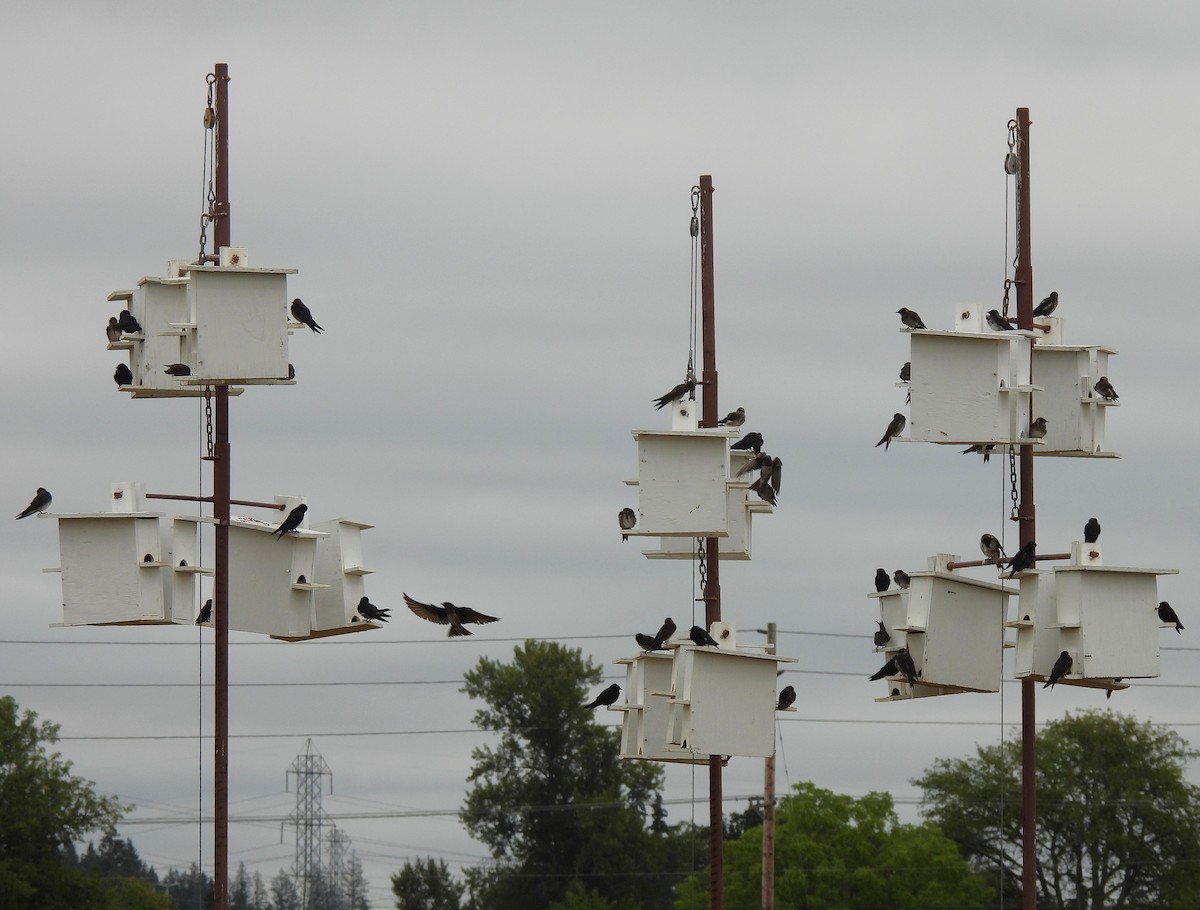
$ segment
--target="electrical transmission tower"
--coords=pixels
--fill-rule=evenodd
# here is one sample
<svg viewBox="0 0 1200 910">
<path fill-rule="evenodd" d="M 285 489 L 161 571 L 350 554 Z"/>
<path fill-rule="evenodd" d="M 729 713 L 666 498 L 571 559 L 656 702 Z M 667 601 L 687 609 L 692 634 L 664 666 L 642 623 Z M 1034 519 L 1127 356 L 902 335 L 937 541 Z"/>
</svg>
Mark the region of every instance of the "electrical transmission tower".
<svg viewBox="0 0 1200 910">
<path fill-rule="evenodd" d="M 325 872 L 322 863 L 322 827 L 334 827 L 332 821 L 322 808 L 322 781 L 328 775 L 332 795 L 332 772 L 309 738 L 307 742 L 305 752 L 297 756 L 285 778 L 285 787 L 293 774 L 296 779 L 296 807 L 283 824 L 294 826 L 296 833 L 296 846 L 292 874 L 301 893 L 303 907 L 308 908 L 317 882 Z M 344 854 L 341 843 L 338 841 L 338 862 L 344 866 Z"/>
</svg>

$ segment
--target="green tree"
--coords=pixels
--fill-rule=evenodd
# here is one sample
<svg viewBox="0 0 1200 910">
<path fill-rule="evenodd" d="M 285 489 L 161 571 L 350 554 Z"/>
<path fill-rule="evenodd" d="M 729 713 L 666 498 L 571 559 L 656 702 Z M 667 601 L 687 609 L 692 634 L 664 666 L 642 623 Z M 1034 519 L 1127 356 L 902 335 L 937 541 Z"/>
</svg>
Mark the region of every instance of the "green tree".
<svg viewBox="0 0 1200 910">
<path fill-rule="evenodd" d="M 467 879 L 475 901 L 491 910 L 540 910 L 561 899 L 574 878 L 605 899 L 651 907 L 668 905 L 671 883 L 681 877 L 664 864 L 669 837 L 652 833 L 653 801 L 662 784 L 662 770 L 653 763 L 619 760 L 620 732 L 598 725 L 592 711 L 583 708 L 590 690 L 602 682 L 601 670 L 575 650 L 550 642 L 529 641 L 515 648 L 513 662 L 506 664 L 483 658 L 465 677 L 464 692 L 486 704 L 473 716 L 477 727 L 499 734 L 498 743 L 473 750 L 472 785 L 459 816 L 470 834 L 488 846 L 499 863 L 492 868 L 468 870 Z"/>
<path fill-rule="evenodd" d="M 55 910 L 59 908 L 104 907 L 111 905 L 111 888 L 100 876 L 74 865 L 72 841 L 91 831 L 110 828 L 117 821 L 122 808 L 113 798 L 98 796 L 92 783 L 71 775 L 71 763 L 46 748 L 57 741 L 58 726 L 48 722 L 39 723 L 33 711 L 20 712 L 14 698 L 0 697 L 0 890 L 6 910 Z"/>
<path fill-rule="evenodd" d="M 1037 832 L 1038 906 L 1044 910 L 1186 908 L 1200 907 L 1200 789 L 1184 780 L 1186 761 L 1198 754 L 1176 733 L 1108 711 L 1085 711 L 1049 723 L 1037 737 Z M 1020 907 L 1021 874 L 1020 743 L 1015 739 L 998 746 L 979 747 L 973 759 L 940 759 L 915 782 L 924 792 L 925 812 L 956 842 L 973 867 L 1004 885 L 1003 908 Z"/>
<path fill-rule="evenodd" d="M 361 861 L 356 853 L 352 851 L 347 866 L 344 883 L 344 893 L 347 910 L 370 910 L 369 885 L 365 875 Z"/>
<path fill-rule="evenodd" d="M 459 910 L 465 886 L 455 881 L 444 861 L 428 857 L 423 860 L 419 859 L 414 863 L 410 861 L 406 862 L 399 872 L 391 876 L 392 888 L 398 910 Z"/>
<path fill-rule="evenodd" d="M 802 782 L 780 800 L 776 810 L 775 890 L 777 906 L 824 910 L 981 910 L 986 906 L 989 891 L 985 883 L 971 871 L 953 843 L 931 824 L 913 825 L 899 823 L 889 794 L 871 793 L 857 800 Z M 758 907 L 761 893 L 762 825 L 745 830 L 739 838 L 725 843 L 724 896 L 727 907 Z M 709 905 L 707 874 L 690 878 L 680 886 L 677 910 L 702 910 Z"/>
<path fill-rule="evenodd" d="M 172 910 L 210 910 L 215 904 L 215 888 L 213 880 L 206 875 L 197 863 L 193 863 L 186 871 L 172 868 L 163 878 L 163 884 L 170 898 Z"/>
<path fill-rule="evenodd" d="M 273 910 L 303 910 L 303 900 L 294 880 L 286 871 L 281 870 L 271 882 L 270 889 L 271 893 Z"/>
</svg>

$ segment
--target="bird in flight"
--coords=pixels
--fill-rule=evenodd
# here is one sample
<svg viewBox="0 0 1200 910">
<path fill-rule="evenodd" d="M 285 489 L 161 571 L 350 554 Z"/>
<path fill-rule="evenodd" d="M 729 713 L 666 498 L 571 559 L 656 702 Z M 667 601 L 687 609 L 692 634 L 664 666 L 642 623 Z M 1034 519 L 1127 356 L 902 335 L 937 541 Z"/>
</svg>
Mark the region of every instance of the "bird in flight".
<svg viewBox="0 0 1200 910">
<path fill-rule="evenodd" d="M 465 628 L 465 624 L 484 624 L 498 621 L 499 618 L 480 613 L 468 607 L 461 607 L 447 601 L 440 606 L 417 601 L 405 593 L 403 597 L 410 610 L 419 617 L 428 621 L 449 626 L 448 637 L 455 637 L 471 635 L 470 631 Z"/>
</svg>

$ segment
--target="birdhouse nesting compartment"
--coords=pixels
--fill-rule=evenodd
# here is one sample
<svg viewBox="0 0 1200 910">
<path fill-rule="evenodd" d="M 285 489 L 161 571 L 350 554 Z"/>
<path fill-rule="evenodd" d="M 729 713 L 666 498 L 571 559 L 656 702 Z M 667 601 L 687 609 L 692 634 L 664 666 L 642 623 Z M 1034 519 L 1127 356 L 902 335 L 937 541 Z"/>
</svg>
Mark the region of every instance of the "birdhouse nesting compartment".
<svg viewBox="0 0 1200 910">
<path fill-rule="evenodd" d="M 365 595 L 365 576 L 374 572 L 363 565 L 361 534 L 374 526 L 342 518 L 316 524 L 313 529 L 326 535 L 317 539 L 314 573 L 323 586 L 316 589 L 313 608 L 312 632 L 324 636 L 380 628 L 375 623 L 357 615 L 358 604 Z"/>
<path fill-rule="evenodd" d="M 638 445 L 639 468 L 636 482 L 639 497 L 637 523 L 634 529 L 624 532 L 634 536 L 683 537 L 728 537 L 730 502 L 727 489 L 730 477 L 730 438 L 736 438 L 737 431 L 718 428 L 689 431 L 665 431 L 635 430 L 632 434 Z"/>
<path fill-rule="evenodd" d="M 1033 347 L 1033 375 L 1042 390 L 1034 399 L 1037 416 L 1047 418 L 1047 434 L 1033 453 L 1040 456 L 1117 458 L 1118 453 L 1105 450 L 1105 430 L 1108 408 L 1119 406 L 1119 400 L 1105 398 L 1093 388 L 1100 379 L 1108 374 L 1108 356 L 1118 353 L 1113 349 L 1097 345 L 1052 345 L 1039 343 Z"/>
<path fill-rule="evenodd" d="M 708 756 L 692 756 L 672 749 L 669 741 L 670 721 L 670 692 L 674 652 L 668 651 L 642 652 L 636 657 L 619 659 L 614 662 L 626 667 L 625 703 L 614 707 L 623 713 L 621 747 L 620 757 L 624 759 L 699 764 L 707 764 Z"/>
</svg>

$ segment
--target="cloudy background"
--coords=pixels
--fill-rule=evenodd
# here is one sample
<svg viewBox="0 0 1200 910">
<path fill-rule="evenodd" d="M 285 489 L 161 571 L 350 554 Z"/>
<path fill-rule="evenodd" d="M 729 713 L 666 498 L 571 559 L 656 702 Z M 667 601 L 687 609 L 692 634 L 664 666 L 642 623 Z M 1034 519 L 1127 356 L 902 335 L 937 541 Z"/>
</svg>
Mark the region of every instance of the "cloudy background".
<svg viewBox="0 0 1200 910">
<path fill-rule="evenodd" d="M 1159 585 L 1190 631 L 1163 637 L 1162 676 L 1114 697 L 1112 707 L 1169 725 L 1198 744 L 1190 571 L 1197 544 L 1195 359 L 1200 61 L 1193 46 L 1200 14 L 1182 4 L 644 3 L 44 4 L 17 1 L 0 12 L 0 49 L 9 74 L 0 157 L 0 296 L 13 343 L 3 361 L 4 496 L 13 514 L 43 485 L 63 513 L 107 510 L 109 482 L 140 479 L 153 491 L 195 493 L 207 480 L 196 401 L 129 401 L 111 385 L 117 355 L 104 351 L 105 296 L 198 250 L 205 76 L 218 61 L 230 64 L 233 238 L 258 266 L 297 267 L 288 291 L 305 299 L 328 332 L 291 338 L 298 386 L 250 389 L 232 404 L 234 496 L 305 495 L 314 521 L 343 516 L 376 525 L 364 536 L 371 600 L 396 612 L 384 631 L 299 645 L 232 636 L 231 860 L 270 876 L 293 860 L 285 773 L 310 736 L 334 773 L 324 804 L 365 864 L 376 906 L 390 906 L 388 874 L 428 853 L 459 869 L 487 858 L 456 821 L 476 734 L 460 677 L 483 655 L 503 660 L 527 636 L 565 641 L 608 669 L 667 613 L 685 621 L 692 609 L 693 566 L 644 560 L 614 532 L 637 462 L 630 429 L 666 426 L 648 402 L 682 378 L 687 360 L 690 190 L 701 174 L 713 174 L 721 410 L 741 405 L 788 467 L 781 508 L 755 521 L 753 562 L 723 564 L 724 614 L 744 631 L 779 624 L 781 653 L 797 657 L 798 713 L 780 721 L 780 786 L 804 779 L 849 794 L 888 789 L 913 819 L 918 793 L 909 782 L 932 762 L 1014 734 L 1020 691 L 876 705 L 870 583 L 875 566 L 920 568 L 932 552 L 974 554 L 980 532 L 1017 536 L 1007 516 L 1006 469 L 933 446 L 872 447 L 902 399 L 893 382 L 908 353 L 894 310 L 907 305 L 941 328 L 960 302 L 999 306 L 1006 263 L 1006 125 L 1019 105 L 1032 109 L 1034 279 L 1037 298 L 1057 288 L 1070 341 L 1115 346 L 1110 372 L 1123 406 L 1109 415 L 1108 444 L 1123 460 L 1038 459 L 1038 539 L 1044 551 L 1066 551 L 1090 514 L 1101 518 L 1108 564 L 1182 568 Z M 190 629 L 50 629 L 61 618 L 54 522 L 0 523 L 4 611 L 0 690 L 62 727 L 61 749 L 82 776 L 137 807 L 121 829 L 159 871 L 197 861 L 211 871 L 211 762 L 211 634 Z M 457 601 L 504 619 L 454 643 L 404 611 L 401 594 Z M 667 768 L 672 818 L 707 821 L 705 772 Z M 1039 720 L 1105 703 L 1101 692 L 1063 687 L 1038 697 Z M 733 759 L 725 776 L 728 812 L 761 788 L 762 761 Z"/>
</svg>

